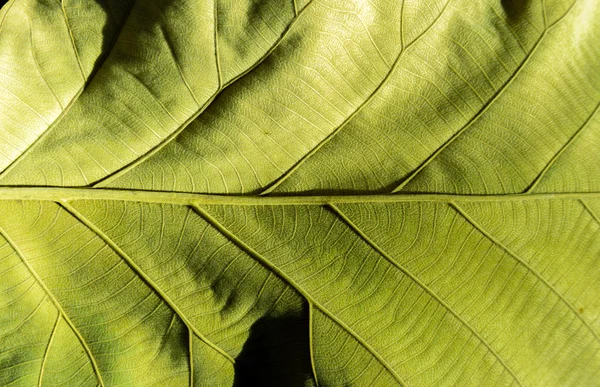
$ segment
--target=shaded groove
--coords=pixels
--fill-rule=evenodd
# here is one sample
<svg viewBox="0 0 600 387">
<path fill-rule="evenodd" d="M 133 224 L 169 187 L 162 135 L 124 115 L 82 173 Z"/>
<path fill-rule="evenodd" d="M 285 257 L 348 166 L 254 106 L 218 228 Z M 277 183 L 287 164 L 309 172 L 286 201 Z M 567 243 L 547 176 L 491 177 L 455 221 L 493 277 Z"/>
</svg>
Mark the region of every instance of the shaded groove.
<svg viewBox="0 0 600 387">
<path fill-rule="evenodd" d="M 550 160 L 530 185 L 524 192 L 525 193 L 532 192 L 537 185 L 543 178 L 547 172 L 556 162 L 560 157 L 571 145 L 579 136 L 600 109 L 600 102 L 599 102 L 581 126 L 577 130 L 560 149 Z"/>
<path fill-rule="evenodd" d="M 214 218 L 206 211 L 196 204 L 189 206 L 202 218 L 218 231 L 241 250 L 260 263 L 267 269 L 275 274 L 297 291 L 312 305 L 317 308 L 344 330 L 349 334 L 380 362 L 380 363 L 396 380 L 402 387 L 407 385 L 403 380 L 387 362 L 366 341 L 343 322 L 336 317 L 317 301 L 297 283 L 274 265 L 267 259 L 239 238 Z"/>
<path fill-rule="evenodd" d="M 430 30 L 441 17 L 449 4 L 450 0 L 448 0 L 437 17 L 433 20 L 432 24 L 426 29 L 410 43 L 405 47 L 401 43 L 401 49 L 388 72 L 379 84 L 367 98 L 340 124 L 335 128 L 322 140 L 318 144 L 305 154 L 295 163 L 285 173 L 259 193 L 261 195 L 267 195 L 271 193 L 293 174 L 299 168 L 333 138 L 351 121 L 359 114 L 362 110 L 377 94 L 386 84 L 397 68 L 400 61 L 406 51 L 411 45 L 415 43 Z M 373 43 L 375 47 L 377 46 Z"/>
<path fill-rule="evenodd" d="M 65 200 L 56 203 L 63 209 L 91 231 L 112 249 L 134 272 L 138 277 L 142 279 L 153 292 L 163 300 L 194 334 L 200 339 L 232 363 L 235 364 L 235 360 L 222 349 L 203 336 L 191 323 L 179 308 L 175 304 L 157 285 L 113 240 L 80 213 Z"/>
<path fill-rule="evenodd" d="M 105 387 L 97 362 L 91 351 L 91 349 L 79 331 L 70 319 L 63 308 L 60 304 L 57 299 L 26 259 L 24 255 L 7 233 L 6 233 L 4 229 L 0 227 L 0 234 L 8 243 L 20 258 L 24 265 L 35 279 L 37 283 L 41 286 L 47 295 L 51 300 L 57 309 L 59 313 L 64 319 L 78 339 L 87 355 L 98 380 L 99 386 Z"/>
<path fill-rule="evenodd" d="M 76 47 L 75 41 L 72 29 L 71 29 L 66 11 L 64 4 L 64 0 L 61 0 L 60 3 L 62 13 L 67 30 L 70 38 L 70 42 L 77 61 L 78 67 L 80 71 L 84 84 L 86 79 L 81 60 L 79 53 Z"/>
<path fill-rule="evenodd" d="M 254 205 L 325 205 L 329 203 L 353 203 L 376 202 L 383 203 L 406 202 L 442 202 L 449 203 L 454 200 L 464 202 L 508 202 L 512 201 L 523 202 L 535 200 L 580 199 L 600 199 L 600 191 L 584 192 L 574 192 L 515 194 L 479 194 L 475 195 L 453 194 L 429 194 L 411 193 L 377 194 L 325 195 L 273 196 L 241 195 L 200 194 L 180 192 L 111 189 L 101 189 L 58 187 L 20 187 L 0 187 L 0 200 L 28 200 L 56 202 L 74 200 L 107 200 L 148 203 L 166 203 L 184 205 L 188 205 L 196 203 L 203 204 Z"/>
<path fill-rule="evenodd" d="M 214 41 L 215 61 L 218 80 L 218 89 L 217 94 L 223 87 L 223 79 L 220 60 L 218 38 L 218 0 L 213 0 L 213 4 L 214 36 Z"/>
<path fill-rule="evenodd" d="M 193 333 L 189 326 L 188 328 L 188 347 L 189 365 L 190 369 L 189 374 L 189 386 L 192 387 L 194 386 L 194 368 L 193 347 Z"/>
<path fill-rule="evenodd" d="M 558 290 L 539 273 L 516 254 L 489 233 L 454 202 L 450 202 L 449 205 L 453 209 L 486 238 L 513 258 L 530 272 L 558 297 L 560 301 L 566 305 L 571 311 L 583 324 L 592 334 L 596 340 L 596 341 L 600 343 L 600 337 L 597 332 L 593 329 L 572 304 L 563 297 Z"/>
<path fill-rule="evenodd" d="M 320 387 L 317 374 L 315 365 L 316 365 L 314 354 L 314 348 L 313 339 L 314 341 L 313 332 L 314 317 L 313 314 L 313 305 L 308 301 L 309 315 L 309 348 L 311 367 L 312 372 L 316 387 Z"/>
<path fill-rule="evenodd" d="M 441 153 L 449 146 L 477 121 L 499 98 L 507 88 L 511 85 L 513 81 L 521 72 L 524 67 L 539 47 L 544 38 L 548 33 L 558 22 L 562 20 L 568 15 L 572 8 L 572 6 L 555 22 L 544 30 L 530 51 L 525 58 L 508 79 L 482 107 L 471 119 L 428 157 L 405 179 L 391 192 L 394 193 L 400 191 L 422 172 L 422 170 L 426 167 Z"/>
<path fill-rule="evenodd" d="M 502 358 L 480 334 L 449 305 L 444 301 L 431 289 L 424 283 L 420 281 L 417 277 L 398 263 L 354 224 L 335 204 L 329 202 L 328 207 L 352 230 L 371 247 L 375 250 L 389 262 L 407 276 L 427 293 L 447 310 L 481 342 L 487 349 L 509 373 L 519 386 L 524 386 L 511 368 L 506 364 Z"/>
<path fill-rule="evenodd" d="M 144 154 L 125 165 L 103 177 L 89 184 L 88 187 L 103 187 L 108 185 L 112 181 L 118 178 L 145 161 L 165 147 L 181 133 L 185 128 L 208 108 L 212 102 L 230 86 L 243 77 L 247 75 L 259 66 L 262 62 L 268 58 L 271 54 L 280 44 L 305 10 L 314 2 L 311 0 L 292 20 L 284 30 L 280 36 L 263 56 L 258 59 L 254 64 L 223 85 L 220 85 L 216 91 L 202 106 L 174 131 L 157 144 L 157 145 Z"/>
</svg>

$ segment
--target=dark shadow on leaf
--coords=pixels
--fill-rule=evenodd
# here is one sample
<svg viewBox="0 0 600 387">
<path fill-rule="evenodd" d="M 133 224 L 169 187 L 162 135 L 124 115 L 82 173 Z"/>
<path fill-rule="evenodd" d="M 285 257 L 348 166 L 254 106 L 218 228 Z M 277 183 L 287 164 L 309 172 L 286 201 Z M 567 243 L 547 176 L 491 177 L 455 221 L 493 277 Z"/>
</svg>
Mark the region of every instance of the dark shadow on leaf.
<svg viewBox="0 0 600 387">
<path fill-rule="evenodd" d="M 236 361 L 234 387 L 263 386 L 276 386 L 297 387 L 313 386 L 312 370 L 310 356 L 308 315 L 299 316 L 263 317 L 252 326 L 249 337 Z"/>
<path fill-rule="evenodd" d="M 136 0 L 95 0 L 98 5 L 106 12 L 107 20 L 102 30 L 102 54 L 95 60 L 94 65 L 87 82 L 85 83 L 89 83 L 107 58 L 112 50 L 132 10 Z"/>
<path fill-rule="evenodd" d="M 509 20 L 513 21 L 519 19 L 526 13 L 529 6 L 530 0 L 501 0 L 501 4 Z"/>
</svg>

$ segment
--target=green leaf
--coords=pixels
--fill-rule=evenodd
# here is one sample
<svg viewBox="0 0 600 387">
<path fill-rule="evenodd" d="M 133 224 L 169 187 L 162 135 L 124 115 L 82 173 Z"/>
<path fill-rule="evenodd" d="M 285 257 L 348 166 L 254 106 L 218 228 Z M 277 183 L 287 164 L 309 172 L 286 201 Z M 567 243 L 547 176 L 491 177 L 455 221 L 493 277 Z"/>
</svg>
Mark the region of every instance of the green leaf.
<svg viewBox="0 0 600 387">
<path fill-rule="evenodd" d="M 136 0 L 11 0 L 0 11 L 0 343 L 0 385 L 5 386 L 499 386 L 600 386 L 600 38 L 600 7 L 595 0 L 429 0 L 420 2 L 383 0 Z"/>
</svg>

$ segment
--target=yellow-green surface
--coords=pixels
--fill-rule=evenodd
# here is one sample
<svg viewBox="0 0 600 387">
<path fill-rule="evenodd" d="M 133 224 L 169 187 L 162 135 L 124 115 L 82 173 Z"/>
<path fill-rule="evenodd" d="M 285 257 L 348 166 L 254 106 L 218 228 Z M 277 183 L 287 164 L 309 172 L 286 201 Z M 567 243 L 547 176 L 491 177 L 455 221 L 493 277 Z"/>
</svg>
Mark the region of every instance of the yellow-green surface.
<svg viewBox="0 0 600 387">
<path fill-rule="evenodd" d="M 25 0 L 11 0 L 0 10 L 0 386 L 31 386 L 600 386 L 600 3 L 596 0 Z"/>
</svg>

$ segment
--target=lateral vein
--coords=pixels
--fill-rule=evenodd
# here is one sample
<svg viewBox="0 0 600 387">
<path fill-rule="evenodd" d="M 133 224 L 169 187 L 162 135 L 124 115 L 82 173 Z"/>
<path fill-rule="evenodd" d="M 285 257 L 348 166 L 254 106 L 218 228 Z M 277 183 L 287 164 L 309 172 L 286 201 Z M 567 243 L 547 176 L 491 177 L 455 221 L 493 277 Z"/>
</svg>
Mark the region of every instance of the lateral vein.
<svg viewBox="0 0 600 387">
<path fill-rule="evenodd" d="M 127 17 L 120 26 L 119 30 L 111 44 L 110 50 L 99 58 L 100 62 L 95 69 L 84 82 L 84 83 L 77 91 L 66 106 L 54 120 L 32 143 L 4 168 L 4 170 L 0 171 L 0 180 L 5 176 L 35 148 L 36 148 L 41 141 L 51 133 L 53 128 L 67 115 L 71 107 L 79 98 L 87 86 L 91 83 L 98 71 L 98 69 L 108 57 L 112 51 L 124 26 L 129 18 L 131 12 L 131 8 Z"/>
<path fill-rule="evenodd" d="M 309 322 L 308 320 L 309 328 L 309 348 L 311 367 L 312 372 L 316 387 L 320 387 L 319 383 L 316 369 L 316 365 L 314 353 L 314 341 L 313 343 L 314 337 L 313 330 L 314 318 L 313 305 L 308 301 L 309 317 Z"/>
<path fill-rule="evenodd" d="M 600 226 L 600 219 L 595 213 L 583 199 L 579 199 L 579 201 L 584 208 L 590 215 L 599 226 Z"/>
<path fill-rule="evenodd" d="M 106 186 L 112 181 L 123 175 L 145 161 L 158 152 L 170 143 L 192 122 L 206 110 L 219 95 L 226 89 L 258 67 L 262 62 L 270 56 L 273 51 L 277 48 L 300 17 L 313 1 L 311 1 L 295 16 L 285 29 L 281 35 L 267 51 L 251 66 L 226 83 L 222 84 L 220 62 L 218 58 L 218 44 L 215 39 L 215 58 L 217 67 L 218 86 L 217 89 L 200 108 L 176 129 L 150 150 L 139 157 L 109 174 L 97 180 L 89 185 L 91 187 L 102 187 Z M 217 40 L 216 29 L 215 31 L 215 38 Z"/>
<path fill-rule="evenodd" d="M 524 267 L 531 273 L 558 297 L 563 304 L 568 307 L 571 311 L 583 324 L 592 334 L 598 343 L 600 343 L 600 337 L 596 331 L 591 326 L 581 315 L 577 310 L 558 290 L 558 289 L 547 280 L 536 270 L 532 267 L 514 252 L 488 232 L 455 203 L 449 203 L 449 205 L 473 227 L 486 238 L 509 255 Z"/>
<path fill-rule="evenodd" d="M 138 265 L 106 234 L 65 200 L 56 203 L 95 234 L 115 252 L 134 272 L 139 277 L 147 284 L 149 288 L 167 304 L 192 332 L 204 342 L 232 363 L 235 364 L 235 360 L 226 352 L 208 339 L 197 330 L 182 311 L 179 308 Z"/>
<path fill-rule="evenodd" d="M 53 342 L 57 329 L 61 317 L 62 317 L 61 313 L 57 310 L 57 318 L 53 327 L 44 355 L 40 371 L 40 373 L 38 381 L 38 387 L 42 387 L 43 378 L 46 365 L 51 346 Z"/>
<path fill-rule="evenodd" d="M 487 349 L 509 373 L 518 385 L 523 386 L 523 384 L 519 379 L 514 372 L 496 351 L 469 322 L 462 318 L 458 312 L 448 304 L 432 289 L 419 279 L 411 272 L 398 263 L 384 250 L 378 245 L 355 224 L 334 204 L 330 203 L 328 206 L 348 227 L 371 247 L 387 260 L 391 264 L 407 276 L 423 290 L 448 311 L 484 345 Z"/>
<path fill-rule="evenodd" d="M 396 380 L 402 386 L 408 385 L 383 357 L 373 348 L 356 332 L 335 316 L 315 299 L 303 288 L 291 278 L 250 246 L 243 241 L 223 225 L 205 210 L 197 204 L 192 204 L 190 207 L 201 217 L 240 249 L 263 265 L 264 267 L 278 276 L 298 292 L 313 306 L 317 308 L 359 342 L 362 346 L 378 360 L 382 365 Z"/>
<path fill-rule="evenodd" d="M 105 387 L 103 379 L 99 370 L 98 364 L 89 346 L 82 335 L 68 316 L 58 300 L 50 290 L 38 274 L 29 263 L 22 252 L 4 229 L 0 227 L 0 234 L 8 243 L 17 254 L 25 266 L 32 275 L 38 284 L 40 285 L 51 300 L 65 321 L 69 326 L 80 342 L 89 359 L 93 369 L 97 377 L 100 386 Z"/>
<path fill-rule="evenodd" d="M 600 101 L 583 123 L 568 140 L 553 156 L 534 180 L 526 190 L 525 193 L 533 192 L 535 188 L 540 182 L 544 177 L 548 171 L 557 161 L 560 157 L 572 144 L 581 134 L 596 114 L 600 109 Z"/>
<path fill-rule="evenodd" d="M 361 104 L 340 124 L 336 127 L 314 147 L 309 152 L 305 154 L 282 175 L 263 190 L 259 195 L 267 195 L 271 193 L 275 190 L 309 159 L 321 149 L 332 139 L 351 121 L 359 114 L 362 110 L 378 93 L 385 85 L 398 67 L 400 61 L 407 49 L 429 31 L 434 24 L 441 18 L 450 0 L 448 0 L 439 14 L 429 27 L 413 40 L 411 43 L 404 47 L 402 41 L 401 49 L 389 70 L 382 80 L 377 86 Z"/>
<path fill-rule="evenodd" d="M 541 44 L 544 38 L 553 27 L 560 21 L 566 17 L 573 7 L 572 5 L 565 13 L 565 14 L 549 26 L 545 28 L 536 42 L 525 58 L 508 79 L 482 107 L 473 117 L 447 140 L 428 157 L 399 184 L 392 192 L 395 193 L 401 191 L 435 159 L 449 146 L 458 138 L 463 135 L 499 98 L 521 72 L 524 67 L 530 60 Z"/>
</svg>

